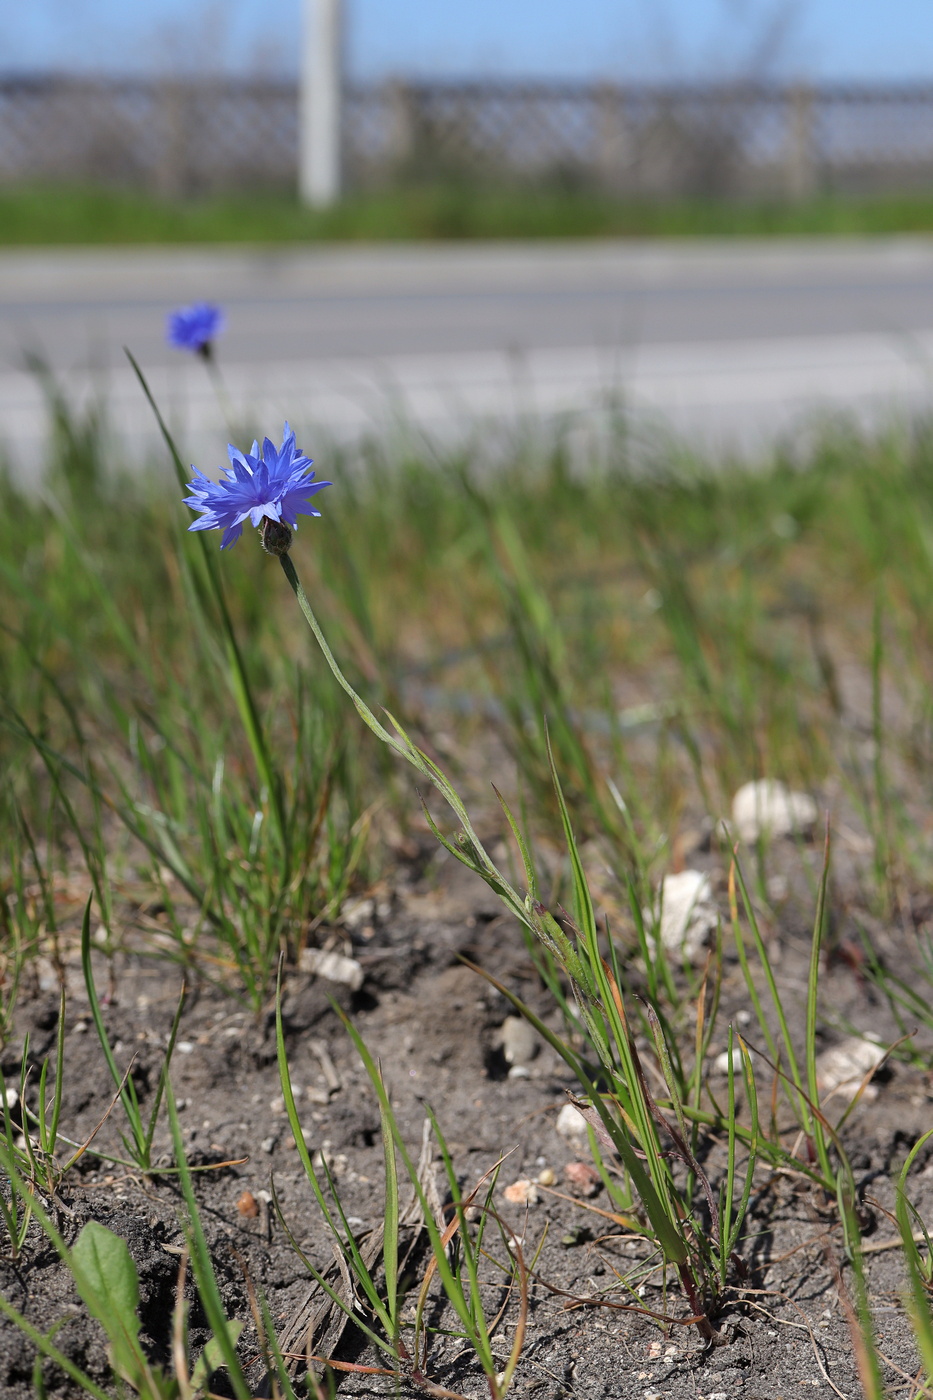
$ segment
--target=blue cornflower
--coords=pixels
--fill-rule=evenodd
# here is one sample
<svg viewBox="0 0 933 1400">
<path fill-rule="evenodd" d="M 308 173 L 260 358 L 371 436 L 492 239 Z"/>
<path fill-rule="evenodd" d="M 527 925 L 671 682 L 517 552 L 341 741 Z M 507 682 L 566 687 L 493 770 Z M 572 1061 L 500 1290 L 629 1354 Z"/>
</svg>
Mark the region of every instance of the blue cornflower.
<svg viewBox="0 0 933 1400">
<path fill-rule="evenodd" d="M 192 494 L 184 503 L 203 515 L 190 526 L 190 530 L 224 529 L 221 549 L 234 544 L 241 536 L 243 524 L 248 518 L 256 528 L 263 527 L 263 546 L 275 553 L 286 553 L 292 539 L 288 527 L 297 528 L 297 514 L 321 515 L 308 503 L 310 496 L 333 483 L 313 480 L 315 473 L 306 474 L 313 462 L 298 451 L 294 433 L 286 421 L 281 448 L 277 448 L 269 438 L 264 439 L 261 454 L 258 443 L 254 442 L 250 453 L 244 454 L 231 445 L 227 448 L 232 467 L 224 470 L 224 478 L 215 484 L 194 467 L 195 479 L 188 484 Z"/>
<path fill-rule="evenodd" d="M 206 358 L 210 355 L 213 341 L 223 328 L 224 318 L 221 309 L 209 303 L 197 303 L 179 308 L 169 314 L 166 324 L 166 339 L 172 347 L 200 354 Z"/>
</svg>

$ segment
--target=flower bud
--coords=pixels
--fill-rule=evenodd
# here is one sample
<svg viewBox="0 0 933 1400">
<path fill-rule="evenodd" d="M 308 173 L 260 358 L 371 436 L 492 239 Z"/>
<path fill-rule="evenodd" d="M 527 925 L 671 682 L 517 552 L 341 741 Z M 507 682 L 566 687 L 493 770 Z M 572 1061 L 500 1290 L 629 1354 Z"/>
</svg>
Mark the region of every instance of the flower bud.
<svg viewBox="0 0 933 1400">
<path fill-rule="evenodd" d="M 264 515 L 260 529 L 260 539 L 263 550 L 271 555 L 282 556 L 288 553 L 292 542 L 292 531 L 285 523 L 273 520 Z"/>
</svg>

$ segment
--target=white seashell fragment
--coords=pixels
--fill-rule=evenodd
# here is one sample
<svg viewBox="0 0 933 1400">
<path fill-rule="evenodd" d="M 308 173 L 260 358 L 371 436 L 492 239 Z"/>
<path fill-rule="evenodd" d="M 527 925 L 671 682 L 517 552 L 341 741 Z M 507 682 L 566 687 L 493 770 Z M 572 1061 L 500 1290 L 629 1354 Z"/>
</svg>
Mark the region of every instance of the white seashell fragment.
<svg viewBox="0 0 933 1400">
<path fill-rule="evenodd" d="M 358 961 L 333 952 L 307 948 L 300 955 L 299 965 L 302 971 L 311 972 L 328 980 L 346 985 L 354 991 L 359 990 L 363 983 L 364 973 L 362 966 Z"/>
<path fill-rule="evenodd" d="M 753 843 L 762 837 L 777 838 L 806 832 L 814 826 L 818 817 L 818 809 L 815 802 L 808 794 L 791 791 L 782 781 L 763 779 L 744 784 L 735 794 L 732 805 L 732 821 L 735 835 L 745 843 Z"/>
<path fill-rule="evenodd" d="M 587 1134 L 587 1122 L 582 1113 L 572 1104 L 567 1103 L 561 1108 L 556 1121 L 556 1129 L 559 1135 L 570 1141 L 586 1138 Z"/>
<path fill-rule="evenodd" d="M 853 1099 L 866 1075 L 881 1063 L 886 1053 L 885 1048 L 872 1038 L 853 1036 L 817 1055 L 816 1066 L 817 1085 L 821 1096 L 839 1095 L 849 1100 Z M 862 1096 L 865 1100 L 877 1097 L 878 1090 L 875 1084 L 869 1082 Z"/>
<path fill-rule="evenodd" d="M 665 876 L 658 891 L 654 909 L 643 911 L 646 921 L 652 924 L 658 921 L 661 947 L 691 962 L 697 958 L 717 923 L 717 912 L 712 902 L 712 890 L 709 877 L 701 871 L 690 869 Z"/>
</svg>

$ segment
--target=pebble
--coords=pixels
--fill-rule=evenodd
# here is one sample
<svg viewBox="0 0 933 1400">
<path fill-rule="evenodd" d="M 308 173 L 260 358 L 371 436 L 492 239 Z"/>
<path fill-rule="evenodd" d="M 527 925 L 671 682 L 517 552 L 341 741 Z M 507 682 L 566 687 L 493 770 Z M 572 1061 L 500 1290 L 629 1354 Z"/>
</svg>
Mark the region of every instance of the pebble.
<svg viewBox="0 0 933 1400">
<path fill-rule="evenodd" d="M 885 1048 L 870 1037 L 865 1038 L 855 1036 L 849 1037 L 818 1055 L 816 1061 L 817 1084 L 821 1095 L 839 1094 L 850 1100 L 854 1098 L 866 1074 L 881 1063 L 886 1053 Z M 868 1100 L 877 1097 L 878 1089 L 874 1083 L 868 1083 L 861 1097 Z"/>
<path fill-rule="evenodd" d="M 536 1184 L 527 1178 L 520 1178 L 506 1187 L 503 1192 L 504 1199 L 513 1204 L 532 1206 L 538 1204 L 539 1198 Z"/>
<path fill-rule="evenodd" d="M 256 1218 L 259 1213 L 259 1205 L 252 1193 L 248 1190 L 244 1190 L 237 1200 L 236 1205 L 237 1210 L 240 1215 L 246 1218 Z"/>
<path fill-rule="evenodd" d="M 715 1057 L 713 1067 L 715 1072 L 724 1075 L 728 1074 L 729 1064 L 729 1050 L 724 1050 Z M 741 1048 L 735 1047 L 732 1052 L 732 1065 L 736 1074 L 741 1074 L 743 1059 Z"/>
<path fill-rule="evenodd" d="M 602 1180 L 597 1170 L 590 1164 L 580 1161 L 565 1164 L 563 1172 L 573 1194 L 582 1197 L 589 1197 L 597 1193 L 601 1188 Z"/>
<path fill-rule="evenodd" d="M 375 900 L 368 897 L 345 901 L 341 908 L 340 917 L 341 922 L 349 929 L 354 930 L 372 922 L 376 908 Z"/>
<path fill-rule="evenodd" d="M 549 1167 L 545 1167 L 538 1175 L 536 1179 L 537 1183 L 544 1187 L 552 1187 L 556 1184 L 557 1176 L 553 1169 Z"/>
<path fill-rule="evenodd" d="M 568 1140 L 574 1140 L 585 1139 L 587 1135 L 587 1123 L 582 1113 L 572 1104 L 566 1102 L 561 1109 L 556 1120 L 556 1129 L 559 1135 Z"/>
<path fill-rule="evenodd" d="M 310 972 L 327 980 L 345 985 L 355 992 L 361 988 L 364 978 L 364 972 L 360 963 L 354 959 L 332 952 L 327 952 L 317 949 L 305 948 L 300 955 L 299 964 L 302 971 Z"/>
<path fill-rule="evenodd" d="M 271 1154 L 274 1150 L 275 1144 L 275 1139 L 272 1137 L 267 1137 L 261 1141 L 260 1146 L 262 1151 L 267 1154 Z"/>
<path fill-rule="evenodd" d="M 743 842 L 752 844 L 762 837 L 778 838 L 807 832 L 817 823 L 818 811 L 815 801 L 807 794 L 790 790 L 784 783 L 770 778 L 745 783 L 734 795 L 732 806 L 732 822 L 735 835 Z"/>
<path fill-rule="evenodd" d="M 531 1072 L 528 1066 L 523 1064 L 516 1064 L 511 1066 L 508 1072 L 508 1078 L 512 1080 L 527 1079 L 531 1078 Z"/>
<path fill-rule="evenodd" d="M 712 900 L 712 889 L 708 875 L 698 870 L 688 869 L 681 872 L 665 876 L 657 892 L 654 908 L 643 911 L 646 921 L 653 924 L 660 918 L 659 936 L 662 947 L 683 957 L 688 961 L 695 961 L 717 925 L 718 915 Z"/>
<path fill-rule="evenodd" d="M 539 1049 L 539 1039 L 530 1024 L 523 1017 L 507 1016 L 500 1026 L 497 1035 L 498 1042 L 501 1046 L 505 1060 L 510 1065 L 526 1065 L 534 1059 Z"/>
</svg>

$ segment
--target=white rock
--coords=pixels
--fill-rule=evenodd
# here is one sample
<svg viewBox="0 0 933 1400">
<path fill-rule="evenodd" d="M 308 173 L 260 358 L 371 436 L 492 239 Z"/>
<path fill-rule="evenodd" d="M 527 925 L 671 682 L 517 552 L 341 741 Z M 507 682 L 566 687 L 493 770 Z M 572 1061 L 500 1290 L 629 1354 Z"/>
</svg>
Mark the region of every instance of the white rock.
<svg viewBox="0 0 933 1400">
<path fill-rule="evenodd" d="M 525 1066 L 537 1055 L 539 1048 L 539 1040 L 531 1025 L 522 1017 L 507 1016 L 497 1032 L 498 1043 L 502 1046 L 504 1058 L 509 1065 L 518 1066 Z"/>
<path fill-rule="evenodd" d="M 715 1072 L 724 1075 L 728 1075 L 729 1063 L 729 1053 L 727 1049 L 716 1056 L 713 1065 Z M 741 1074 L 743 1061 L 742 1050 L 736 1046 L 732 1052 L 732 1060 L 733 1068 L 736 1074 Z"/>
<path fill-rule="evenodd" d="M 885 1048 L 872 1038 L 852 1036 L 818 1055 L 816 1062 L 817 1086 L 822 1096 L 838 1095 L 850 1100 L 854 1098 L 866 1074 L 880 1064 L 886 1053 Z M 878 1087 L 870 1082 L 861 1097 L 868 1099 L 877 1097 Z"/>
<path fill-rule="evenodd" d="M 341 907 L 340 920 L 348 929 L 355 930 L 371 922 L 374 916 L 376 907 L 374 899 L 370 898 L 359 898 L 345 901 Z"/>
<path fill-rule="evenodd" d="M 302 971 L 311 972 L 328 980 L 346 985 L 354 991 L 360 990 L 364 979 L 364 972 L 360 963 L 354 959 L 332 952 L 326 952 L 316 949 L 307 948 L 300 954 L 299 965 Z"/>
<path fill-rule="evenodd" d="M 567 1140 L 579 1140 L 587 1137 L 587 1122 L 582 1113 L 572 1104 L 567 1103 L 561 1108 L 556 1121 L 556 1131 Z"/>
<path fill-rule="evenodd" d="M 712 891 L 709 877 L 701 871 L 690 869 L 665 876 L 657 893 L 654 909 L 643 911 L 645 919 L 652 925 L 658 922 L 661 947 L 690 961 L 696 959 L 717 923 L 717 912 L 712 902 Z"/>
<path fill-rule="evenodd" d="M 818 817 L 818 807 L 810 795 L 789 790 L 782 782 L 770 778 L 745 783 L 735 794 L 732 805 L 732 822 L 735 835 L 744 843 L 754 843 L 761 837 L 777 838 L 805 832 L 814 826 Z"/>
</svg>

